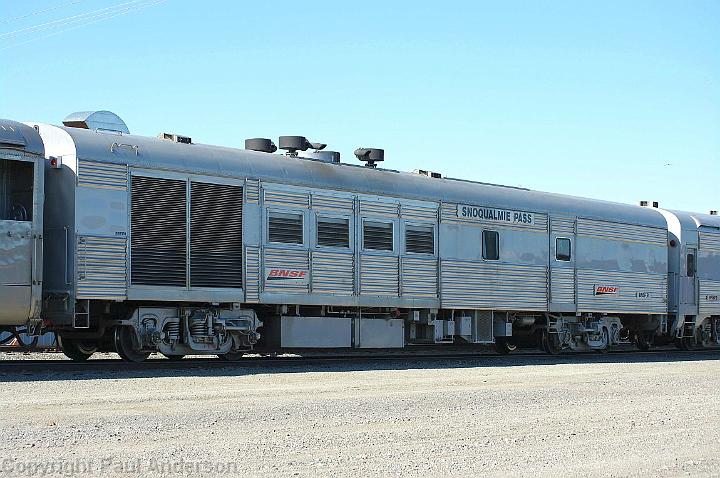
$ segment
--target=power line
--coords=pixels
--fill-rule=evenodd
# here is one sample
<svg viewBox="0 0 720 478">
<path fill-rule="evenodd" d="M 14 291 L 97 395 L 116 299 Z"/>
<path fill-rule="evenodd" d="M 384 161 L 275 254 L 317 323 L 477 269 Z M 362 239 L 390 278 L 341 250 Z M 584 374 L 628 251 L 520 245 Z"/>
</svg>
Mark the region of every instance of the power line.
<svg viewBox="0 0 720 478">
<path fill-rule="evenodd" d="M 96 10 L 59 19 L 20 29 L 5 33 L 0 35 L 0 40 L 4 40 L 15 37 L 29 34 L 69 24 L 81 22 L 85 20 L 89 20 L 119 12 L 124 13 L 126 10 L 140 8 L 151 5 L 155 3 L 159 3 L 158 0 L 132 0 L 127 2 L 122 3 Z"/>
<path fill-rule="evenodd" d="M 123 5 L 134 4 L 120 9 L 115 9 L 101 13 L 104 9 L 82 15 L 82 18 L 76 18 L 71 21 L 58 24 L 55 22 L 50 26 L 35 30 L 31 32 L 27 32 L 28 34 L 35 33 L 55 27 L 61 28 L 60 29 L 47 34 L 29 38 L 23 41 L 2 47 L 0 47 L 0 51 L 6 50 L 39 40 L 54 36 L 59 34 L 123 15 L 141 9 L 158 5 L 166 2 L 168 0 L 135 0 L 135 1 L 117 5 L 114 7 L 118 7 Z M 144 1 L 145 3 L 134 5 L 140 1 Z"/>
<path fill-rule="evenodd" d="M 71 0 L 73 1 L 68 1 L 52 6 L 39 10 L 30 12 L 26 14 L 2 20 L 0 20 L 0 24 L 10 23 L 10 22 L 18 20 L 22 20 L 30 17 L 39 15 L 62 8 L 66 6 L 74 5 L 82 2 L 86 0 Z"/>
</svg>

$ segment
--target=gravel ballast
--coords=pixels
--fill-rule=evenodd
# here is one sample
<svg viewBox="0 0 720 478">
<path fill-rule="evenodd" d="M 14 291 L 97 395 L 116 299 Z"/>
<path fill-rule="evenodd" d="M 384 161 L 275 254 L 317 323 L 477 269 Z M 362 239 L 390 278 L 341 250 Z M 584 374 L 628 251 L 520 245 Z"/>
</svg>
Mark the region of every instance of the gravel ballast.
<svg viewBox="0 0 720 478">
<path fill-rule="evenodd" d="M 115 476 L 184 474 L 190 476 L 400 476 L 468 476 L 476 474 L 530 476 L 718 476 L 720 472 L 720 422 L 717 411 L 720 400 L 720 354 L 652 356 L 544 358 L 371 361 L 294 365 L 234 365 L 222 368 L 179 370 L 55 372 L 37 374 L 2 372 L 0 407 L 0 476 Z"/>
</svg>

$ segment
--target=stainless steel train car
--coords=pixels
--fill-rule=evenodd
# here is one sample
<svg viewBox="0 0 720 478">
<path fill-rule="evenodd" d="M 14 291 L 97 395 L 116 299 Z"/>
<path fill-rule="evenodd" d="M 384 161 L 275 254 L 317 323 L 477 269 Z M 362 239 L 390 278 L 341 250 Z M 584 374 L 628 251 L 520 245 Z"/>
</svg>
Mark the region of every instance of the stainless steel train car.
<svg viewBox="0 0 720 478">
<path fill-rule="evenodd" d="M 250 139 L 243 150 L 196 144 L 188 137 L 165 133 L 153 138 L 131 135 L 121 119 L 109 112 L 82 112 L 67 117 L 63 126 L 0 121 L 0 148 L 12 127 L 28 137 L 9 146 L 12 155 L 33 158 L 37 172 L 44 166 L 44 184 L 35 177 L 36 208 L 33 226 L 44 245 L 44 262 L 39 246 L 31 252 L 42 293 L 42 324 L 55 332 L 66 355 L 82 361 L 98 350 L 117 351 L 125 360 L 139 361 L 156 351 L 176 360 L 190 354 L 213 354 L 233 361 L 249 350 L 366 349 L 402 348 L 417 344 L 492 344 L 503 354 L 521 346 L 540 346 L 550 354 L 564 349 L 605 351 L 623 341 L 634 341 L 643 349 L 655 342 L 675 340 L 683 348 L 720 342 L 720 220 L 715 217 L 537 192 L 526 189 L 444 178 L 425 171 L 406 173 L 376 167 L 383 151 L 363 147 L 355 153 L 365 165 L 340 163 L 339 155 L 301 137 L 280 137 L 281 155 L 269 139 Z M 38 324 L 39 308 L 0 317 L 0 325 Z"/>
</svg>

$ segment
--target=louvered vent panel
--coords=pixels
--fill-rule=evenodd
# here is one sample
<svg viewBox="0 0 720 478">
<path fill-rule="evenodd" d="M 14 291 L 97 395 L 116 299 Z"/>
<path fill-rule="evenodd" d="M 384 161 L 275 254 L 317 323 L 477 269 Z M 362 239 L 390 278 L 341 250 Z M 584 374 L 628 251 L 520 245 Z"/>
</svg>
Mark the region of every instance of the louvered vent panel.
<svg viewBox="0 0 720 478">
<path fill-rule="evenodd" d="M 186 182 L 177 180 L 132 176 L 131 216 L 131 282 L 136 285 L 186 286 L 186 222 Z"/>
<path fill-rule="evenodd" d="M 190 278 L 192 287 L 242 288 L 242 205 L 243 189 L 239 186 L 224 185 L 196 182 L 191 182 L 191 198 L 190 211 L 191 215 Z"/>
<path fill-rule="evenodd" d="M 248 179 L 246 182 L 246 198 L 247 202 L 252 203 L 258 203 L 260 196 L 260 183 L 258 180 L 254 180 Z"/>
<path fill-rule="evenodd" d="M 292 214 L 271 212 L 269 218 L 269 242 L 274 243 L 299 244 L 303 244 L 303 216 L 300 214 Z"/>
<path fill-rule="evenodd" d="M 349 248 L 349 220 L 340 218 L 318 218 L 317 227 L 317 240 L 319 246 L 330 247 Z"/>
<path fill-rule="evenodd" d="M 105 163 L 100 163 L 83 160 L 79 160 L 78 169 L 78 186 L 108 189 L 123 190 L 127 190 L 127 167 L 124 165 L 120 165 Z"/>
<path fill-rule="evenodd" d="M 372 250 L 393 251 L 393 223 L 385 223 L 365 222 L 363 230 L 364 242 L 364 249 Z"/>
</svg>

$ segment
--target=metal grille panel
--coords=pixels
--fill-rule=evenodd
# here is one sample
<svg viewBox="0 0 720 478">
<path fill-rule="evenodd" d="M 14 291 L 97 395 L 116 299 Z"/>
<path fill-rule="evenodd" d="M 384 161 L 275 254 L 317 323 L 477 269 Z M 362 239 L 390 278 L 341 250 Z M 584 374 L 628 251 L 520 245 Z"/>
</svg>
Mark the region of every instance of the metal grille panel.
<svg viewBox="0 0 720 478">
<path fill-rule="evenodd" d="M 393 250 L 393 223 L 387 223 L 365 222 L 363 226 L 363 248 L 368 250 L 391 251 Z"/>
<path fill-rule="evenodd" d="M 398 203 L 381 201 L 376 201 L 361 199 L 360 204 L 360 211 L 363 216 L 388 217 L 398 217 L 399 210 Z"/>
<path fill-rule="evenodd" d="M 345 248 L 349 248 L 349 219 L 337 218 L 324 218 L 320 217 L 317 221 L 317 242 L 319 246 Z"/>
<path fill-rule="evenodd" d="M 303 244 L 303 216 L 300 214 L 292 214 L 271 212 L 269 216 L 269 242 L 275 243 L 298 244 Z"/>
<path fill-rule="evenodd" d="M 435 249 L 434 242 L 434 226 L 417 226 L 407 225 L 405 231 L 406 252 L 410 253 L 429 254 L 434 254 Z"/>
<path fill-rule="evenodd" d="M 136 176 L 132 176 L 131 214 L 131 283 L 137 285 L 186 286 L 187 262 L 187 210 L 186 181 Z"/>
<path fill-rule="evenodd" d="M 567 236 L 572 237 L 575 233 L 575 218 L 565 217 L 551 217 L 551 225 L 552 233 L 561 236 Z"/>
<path fill-rule="evenodd" d="M 126 250 L 127 242 L 125 238 L 115 238 L 82 236 L 78 238 L 77 251 L 77 299 L 88 299 L 125 300 L 127 291 L 126 266 Z"/>
<path fill-rule="evenodd" d="M 256 247 L 247 247 L 245 256 L 246 272 L 245 288 L 246 298 L 246 302 L 251 303 L 259 303 L 260 285 L 260 250 Z"/>
<path fill-rule="evenodd" d="M 361 293 L 367 295 L 379 295 L 398 296 L 399 292 L 399 258 L 392 256 L 361 255 Z"/>
<path fill-rule="evenodd" d="M 79 160 L 78 165 L 78 186 L 108 189 L 123 190 L 127 190 L 128 176 L 127 166 L 107 163 L 99 163 L 83 160 Z"/>
<path fill-rule="evenodd" d="M 437 259 L 433 258 L 423 259 L 406 257 L 401 259 L 402 263 L 401 288 L 403 297 L 433 298 L 437 298 L 438 294 L 438 264 Z"/>
<path fill-rule="evenodd" d="M 243 188 L 239 186 L 192 182 L 191 187 L 190 280 L 193 287 L 242 288 L 242 208 Z"/>
<path fill-rule="evenodd" d="M 720 316 L 720 281 L 699 280 L 700 297 L 699 304 L 700 313 L 701 317 L 706 317 L 714 315 Z"/>
<path fill-rule="evenodd" d="M 354 199 L 351 197 L 327 196 L 323 195 L 317 195 L 313 194 L 312 199 L 312 208 L 319 211 L 325 211 L 339 213 L 352 214 L 354 207 Z"/>
<path fill-rule="evenodd" d="M 401 204 L 401 215 L 403 218 L 410 219 L 429 220 L 436 221 L 438 214 L 438 206 L 434 204 L 430 205 L 404 204 Z"/>
<path fill-rule="evenodd" d="M 352 295 L 354 291 L 354 258 L 352 253 L 336 253 L 314 252 L 312 256 L 312 292 L 320 294 Z"/>
<path fill-rule="evenodd" d="M 720 254 L 720 233 L 712 233 L 700 232 L 699 236 L 699 240 L 700 250 L 703 252 L 712 252 Z"/>
<path fill-rule="evenodd" d="M 578 236 L 587 236 L 607 240 L 641 242 L 663 247 L 667 245 L 667 230 L 655 227 L 634 225 L 595 220 L 585 219 L 579 218 L 577 224 L 577 232 Z"/>
<path fill-rule="evenodd" d="M 567 268 L 553 267 L 551 270 L 551 302 L 555 303 L 570 304 L 575 304 L 575 272 L 573 268 Z"/>
<path fill-rule="evenodd" d="M 265 189 L 264 194 L 264 199 L 265 205 L 269 205 L 287 207 L 292 207 L 307 208 L 309 205 L 309 195 L 305 193 L 290 191 L 271 190 Z"/>
</svg>

